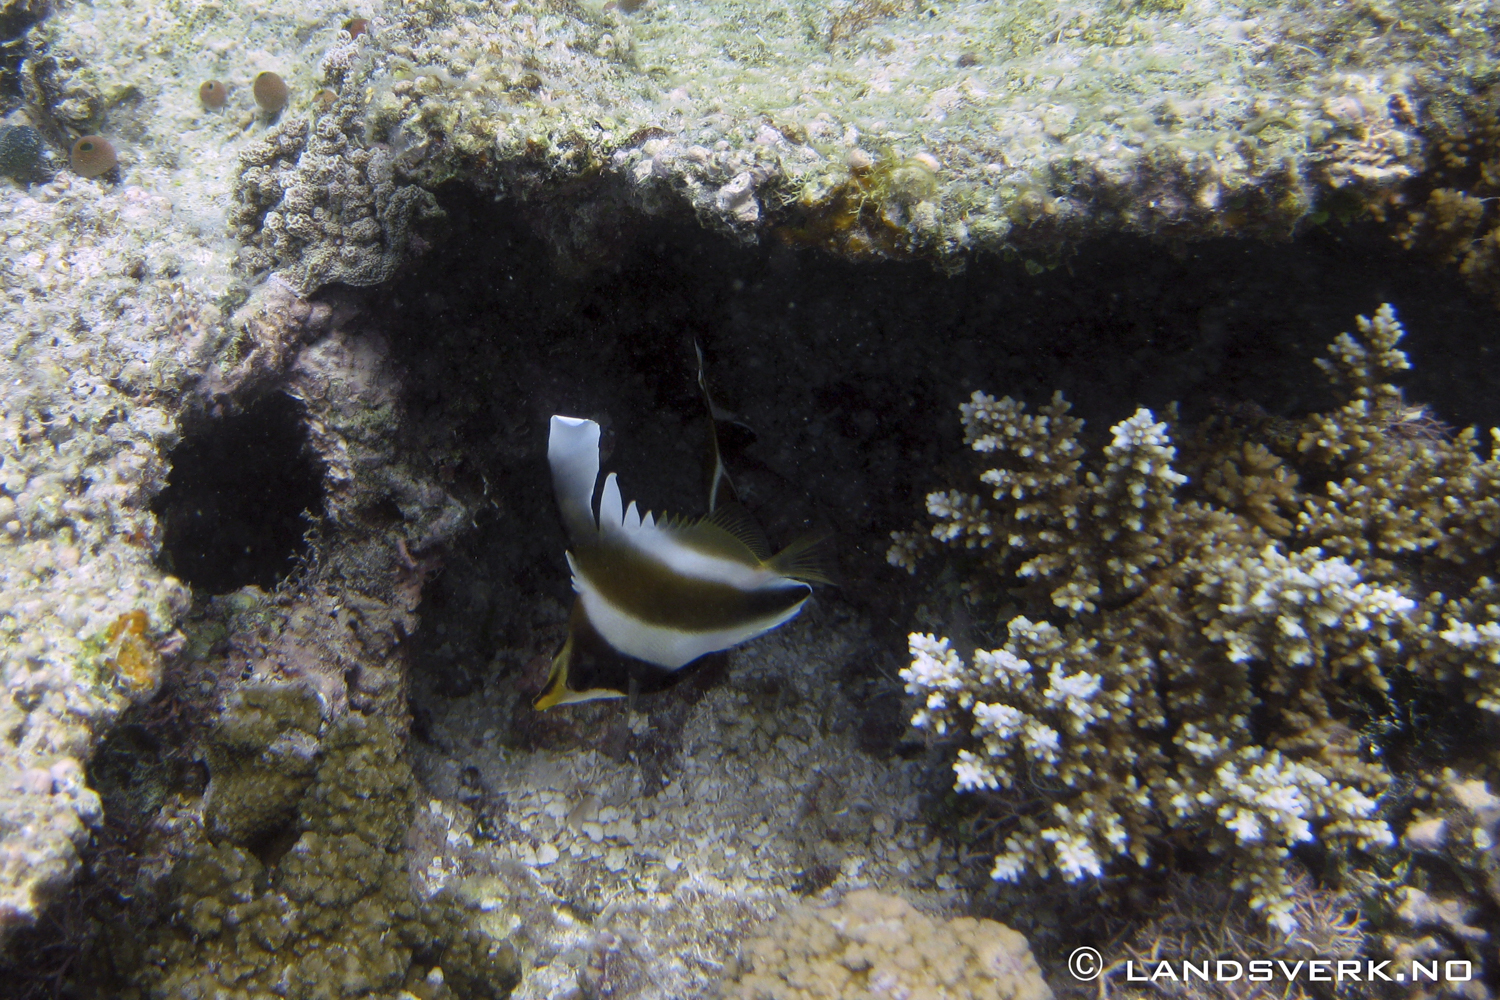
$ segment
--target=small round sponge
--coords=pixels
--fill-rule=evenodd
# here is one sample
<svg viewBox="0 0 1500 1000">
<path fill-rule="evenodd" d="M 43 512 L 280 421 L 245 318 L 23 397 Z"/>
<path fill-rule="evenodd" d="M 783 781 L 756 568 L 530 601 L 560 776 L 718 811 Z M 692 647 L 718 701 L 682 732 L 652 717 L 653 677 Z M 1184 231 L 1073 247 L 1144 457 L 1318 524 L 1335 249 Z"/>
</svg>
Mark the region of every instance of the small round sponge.
<svg viewBox="0 0 1500 1000">
<path fill-rule="evenodd" d="M 74 172 L 85 178 L 94 178 L 103 175 L 116 167 L 118 163 L 117 155 L 112 145 L 103 137 L 95 135 L 87 135 L 76 140 L 70 151 L 70 164 Z"/>
<path fill-rule="evenodd" d="M 267 71 L 259 73 L 255 78 L 252 87 L 255 100 L 262 110 L 269 115 L 277 115 L 286 105 L 289 98 L 289 89 L 283 78 L 274 72 Z"/>
</svg>

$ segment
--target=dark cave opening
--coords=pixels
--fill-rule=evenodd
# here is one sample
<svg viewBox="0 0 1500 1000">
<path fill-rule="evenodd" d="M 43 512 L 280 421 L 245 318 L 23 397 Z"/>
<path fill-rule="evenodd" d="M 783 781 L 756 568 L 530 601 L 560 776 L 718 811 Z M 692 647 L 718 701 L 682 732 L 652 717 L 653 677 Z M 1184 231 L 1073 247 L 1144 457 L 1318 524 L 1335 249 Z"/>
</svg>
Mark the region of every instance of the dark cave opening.
<svg viewBox="0 0 1500 1000">
<path fill-rule="evenodd" d="M 1332 224 L 1279 243 L 1229 238 L 1187 244 L 1120 236 L 1085 244 L 1059 267 L 1033 275 L 1021 263 L 981 257 L 956 276 L 939 273 L 926 262 L 851 263 L 772 241 L 749 247 L 686 224 L 641 222 L 608 261 L 584 271 L 562 265 L 517 207 L 456 186 L 441 193 L 455 227 L 444 246 L 407 277 L 375 292 L 374 307 L 405 371 L 411 429 L 429 452 L 443 454 L 443 475 L 484 512 L 425 593 L 413 662 L 442 695 L 462 695 L 495 676 L 496 652 L 523 645 L 546 624 L 528 616 L 540 595 L 562 609 L 571 597 L 545 458 L 547 419 L 553 412 L 589 416 L 605 425 L 605 471 L 618 470 L 626 497 L 658 511 L 701 513 L 702 405 L 694 383 L 693 342 L 703 345 L 717 396 L 757 434 L 734 468 L 748 505 L 776 544 L 812 528 L 833 534 L 838 587 L 818 596 L 865 613 L 897 665 L 920 593 L 884 559 L 890 532 L 911 526 L 928 490 L 971 485 L 974 473 L 963 445 L 956 406 L 976 390 L 1041 403 L 1062 389 L 1096 445 L 1140 404 L 1160 415 L 1175 401 L 1188 425 L 1226 407 L 1251 404 L 1281 416 L 1322 408 L 1332 399 L 1315 360 L 1360 315 L 1391 301 L 1408 330 L 1408 399 L 1428 403 L 1452 426 L 1500 424 L 1500 407 L 1491 388 L 1500 375 L 1495 305 L 1469 292 L 1454 269 L 1440 269 L 1399 248 L 1377 226 Z M 856 684 L 876 671 L 862 663 L 844 681 Z"/>
<path fill-rule="evenodd" d="M 170 454 L 171 471 L 166 488 L 156 497 L 152 508 L 163 524 L 163 568 L 207 594 L 223 594 L 251 584 L 269 590 L 292 571 L 305 550 L 309 519 L 323 511 L 323 464 L 307 445 L 302 405 L 285 394 L 272 394 L 252 403 L 243 411 L 213 420 L 189 435 Z"/>
</svg>

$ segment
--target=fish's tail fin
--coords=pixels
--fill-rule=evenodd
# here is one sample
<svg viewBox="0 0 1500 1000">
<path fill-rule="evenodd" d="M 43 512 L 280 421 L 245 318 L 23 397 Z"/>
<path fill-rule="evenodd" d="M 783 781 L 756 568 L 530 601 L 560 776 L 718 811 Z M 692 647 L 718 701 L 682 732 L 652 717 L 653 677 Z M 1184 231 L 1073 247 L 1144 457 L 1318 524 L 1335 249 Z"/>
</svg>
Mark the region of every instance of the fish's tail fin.
<svg viewBox="0 0 1500 1000">
<path fill-rule="evenodd" d="M 768 568 L 787 578 L 810 584 L 838 586 L 828 573 L 826 544 L 831 536 L 826 532 L 806 534 L 796 539 L 766 562 Z"/>
</svg>

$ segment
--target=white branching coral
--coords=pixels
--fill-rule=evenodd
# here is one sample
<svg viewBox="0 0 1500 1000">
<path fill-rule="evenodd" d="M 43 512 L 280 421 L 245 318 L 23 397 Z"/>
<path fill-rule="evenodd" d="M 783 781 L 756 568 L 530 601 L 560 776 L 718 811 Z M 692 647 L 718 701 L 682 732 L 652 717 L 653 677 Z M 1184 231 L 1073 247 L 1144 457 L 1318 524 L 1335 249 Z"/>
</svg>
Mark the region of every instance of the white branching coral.
<svg viewBox="0 0 1500 1000">
<path fill-rule="evenodd" d="M 1429 643 L 1429 649 L 1440 648 L 1443 654 L 1441 658 L 1451 669 L 1456 660 L 1456 669 L 1471 686 L 1473 699 L 1478 707 L 1492 713 L 1500 713 L 1500 621 L 1484 621 L 1477 625 L 1464 619 L 1464 615 L 1471 612 L 1477 602 L 1472 594 L 1467 600 L 1450 602 L 1442 630 L 1436 633 L 1436 643 Z M 1475 590 L 1481 592 L 1493 591 L 1495 585 L 1486 577 Z M 1487 603 L 1483 613 L 1493 616 L 1499 609 L 1495 603 Z"/>
<path fill-rule="evenodd" d="M 1153 821 L 1178 829 L 1219 828 L 1220 834 L 1208 838 L 1211 850 L 1239 850 L 1252 869 L 1240 881 L 1273 923 L 1290 930 L 1287 887 L 1267 866 L 1284 867 L 1290 846 L 1312 839 L 1315 823 L 1364 847 L 1392 842 L 1385 824 L 1373 818 L 1376 800 L 1358 788 L 1333 779 L 1325 770 L 1244 741 L 1245 719 L 1239 717 L 1240 739 L 1216 737 L 1199 724 L 1185 724 L 1172 742 L 1183 751 L 1179 761 L 1130 742 L 1130 701 L 1109 696 L 1103 673 L 1069 669 L 1059 654 L 1092 652 L 1069 644 L 1055 627 L 1018 617 L 1009 624 L 1011 640 L 1004 649 L 976 652 L 973 666 L 966 665 L 946 640 L 922 633 L 910 636 L 912 665 L 901 672 L 909 692 L 925 699 L 912 724 L 940 735 L 967 725 L 981 752 L 962 748 L 953 766 L 956 790 L 1064 788 L 1076 793 L 1055 798 L 1050 815 L 1023 817 L 994 862 L 993 878 L 1013 881 L 1029 870 L 1058 873 L 1069 882 L 1101 874 L 1107 861 L 1123 855 L 1147 864 Z M 1042 669 L 1019 653 L 1050 662 Z"/>
<path fill-rule="evenodd" d="M 930 726 L 937 735 L 946 734 L 951 707 L 948 699 L 953 696 L 961 697 L 965 685 L 963 664 L 957 654 L 948 647 L 947 641 L 913 634 L 910 641 L 911 666 L 902 671 L 909 692 L 924 694 L 924 706 L 914 718 L 913 724 L 920 727 Z"/>
<path fill-rule="evenodd" d="M 1253 561 L 1220 559 L 1204 567 L 1202 586 L 1215 590 L 1220 614 L 1204 628 L 1207 637 L 1226 646 L 1228 658 L 1236 663 L 1269 659 L 1294 667 L 1308 667 L 1331 659 L 1344 666 L 1362 663 L 1368 682 L 1379 691 L 1389 687 L 1378 669 L 1381 650 L 1394 641 L 1396 631 L 1405 627 L 1417 603 L 1392 588 L 1375 586 L 1363 581 L 1358 570 L 1341 558 L 1324 558 L 1320 547 L 1287 554 L 1269 543 Z"/>
<path fill-rule="evenodd" d="M 1377 803 L 1392 778 L 1378 749 L 1356 733 L 1374 706 L 1390 703 L 1397 673 L 1408 683 L 1451 684 L 1483 709 L 1500 712 L 1500 588 L 1484 571 L 1500 550 L 1500 462 L 1476 455 L 1472 431 L 1449 436 L 1422 409 L 1407 406 L 1389 378 L 1407 367 L 1394 312 L 1387 307 L 1335 342 L 1323 366 L 1347 400 L 1338 410 L 1279 425 L 1269 445 L 1246 438 L 1253 429 L 1216 426 L 1186 467 L 1205 472 L 1201 488 L 1179 471 L 1170 426 L 1144 408 L 1113 427 L 1100 460 L 1089 463 L 1078 437 L 1082 427 L 1060 395 L 1032 414 L 1019 402 L 976 394 L 961 408 L 968 444 L 984 457 L 983 492 L 930 494 L 926 530 L 896 534 L 890 561 L 911 568 L 923 554 L 959 547 L 980 568 L 966 581 L 968 600 L 1020 602 L 999 648 L 975 651 L 969 663 L 938 635 L 913 634 L 904 682 L 919 702 L 913 725 L 957 742 L 954 788 L 999 796 L 1011 813 L 1000 834 L 992 875 L 1002 881 L 1055 873 L 1069 882 L 1100 875 L 1115 860 L 1149 866 L 1190 844 L 1229 863 L 1234 882 L 1272 925 L 1287 930 L 1295 924 L 1288 855 L 1297 845 L 1318 841 L 1327 849 L 1374 850 L 1394 842 Z M 1461 583 L 1457 599 L 1431 591 L 1434 578 Z M 1318 490 L 1299 490 L 1299 475 L 1282 462 L 1310 471 Z"/>
</svg>

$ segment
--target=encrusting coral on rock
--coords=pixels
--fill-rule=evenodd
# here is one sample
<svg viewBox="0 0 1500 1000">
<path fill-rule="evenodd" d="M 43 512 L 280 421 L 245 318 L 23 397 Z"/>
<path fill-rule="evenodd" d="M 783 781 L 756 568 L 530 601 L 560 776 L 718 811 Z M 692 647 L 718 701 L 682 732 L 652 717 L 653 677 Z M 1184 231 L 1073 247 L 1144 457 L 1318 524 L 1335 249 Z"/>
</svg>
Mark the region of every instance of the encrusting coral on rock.
<svg viewBox="0 0 1500 1000">
<path fill-rule="evenodd" d="M 226 782 L 237 820 L 216 822 L 212 787 L 207 819 L 212 841 L 199 841 L 178 861 L 166 883 L 174 919 L 149 926 L 138 945 L 116 934 L 115 959 L 123 965 L 139 962 L 133 979 L 153 997 L 209 996 L 233 987 L 272 995 L 346 997 L 393 994 L 402 988 L 426 1000 L 448 997 L 497 998 L 506 995 L 517 971 L 510 946 L 468 928 L 463 908 L 445 897 L 425 901 L 414 895 L 401 849 L 415 802 L 415 781 L 404 759 L 400 735 L 384 720 L 350 715 L 328 726 L 320 741 L 318 698 L 307 686 L 263 685 L 246 690 L 238 707 L 226 713 L 210 746 L 211 761 L 252 761 L 249 771 L 215 772 L 214 783 Z M 287 844 L 279 856 L 266 845 L 285 827 Z M 271 792 L 241 799 L 251 785 L 263 786 Z"/>
<path fill-rule="evenodd" d="M 1296 926 L 1287 866 L 1293 847 L 1316 842 L 1332 852 L 1386 848 L 1395 842 L 1378 801 L 1403 763 L 1359 727 L 1398 714 L 1403 691 L 1453 689 L 1485 710 L 1500 711 L 1500 601 L 1486 572 L 1500 527 L 1493 490 L 1500 462 L 1476 455 L 1472 430 L 1450 436 L 1423 408 L 1409 406 L 1389 378 L 1407 367 L 1395 314 L 1388 306 L 1336 341 L 1324 366 L 1344 405 L 1294 422 L 1258 416 L 1244 426 L 1216 417 L 1187 440 L 1183 475 L 1168 426 L 1144 409 L 1113 427 L 1100 461 L 1087 459 L 1081 425 L 1059 395 L 1033 415 L 1015 400 L 976 395 L 962 409 L 968 445 L 986 458 L 982 495 L 953 491 L 929 494 L 930 530 L 898 535 L 889 559 L 903 567 L 944 546 L 967 549 L 978 561 L 967 585 L 970 601 L 1002 609 L 1003 638 L 964 658 L 946 638 L 913 633 L 904 681 L 921 702 L 912 724 L 958 744 L 955 789 L 995 795 L 1014 815 L 1000 833 L 992 875 L 1001 880 L 1056 873 L 1070 881 L 1100 876 L 1113 861 L 1161 866 L 1180 850 L 1223 858 L 1254 909 L 1285 932 Z"/>
<path fill-rule="evenodd" d="M 796 906 L 747 943 L 739 976 L 726 986 L 723 996 L 745 1000 L 815 1000 L 870 996 L 918 996 L 935 1000 L 1051 1000 L 1052 995 L 1022 935 L 994 921 L 962 917 L 944 922 L 927 915 L 900 898 L 869 889 L 852 892 L 832 907 Z"/>
<path fill-rule="evenodd" d="M 390 278 L 407 254 L 414 224 L 440 215 L 432 194 L 417 186 L 396 183 L 390 150 L 381 147 L 367 148 L 356 138 L 358 106 L 345 101 L 315 120 L 310 114 L 296 115 L 241 151 L 237 201 L 230 218 L 238 237 L 248 245 L 242 260 L 252 271 L 275 267 L 278 274 L 302 295 L 336 281 L 357 286 L 375 285 Z"/>
</svg>

